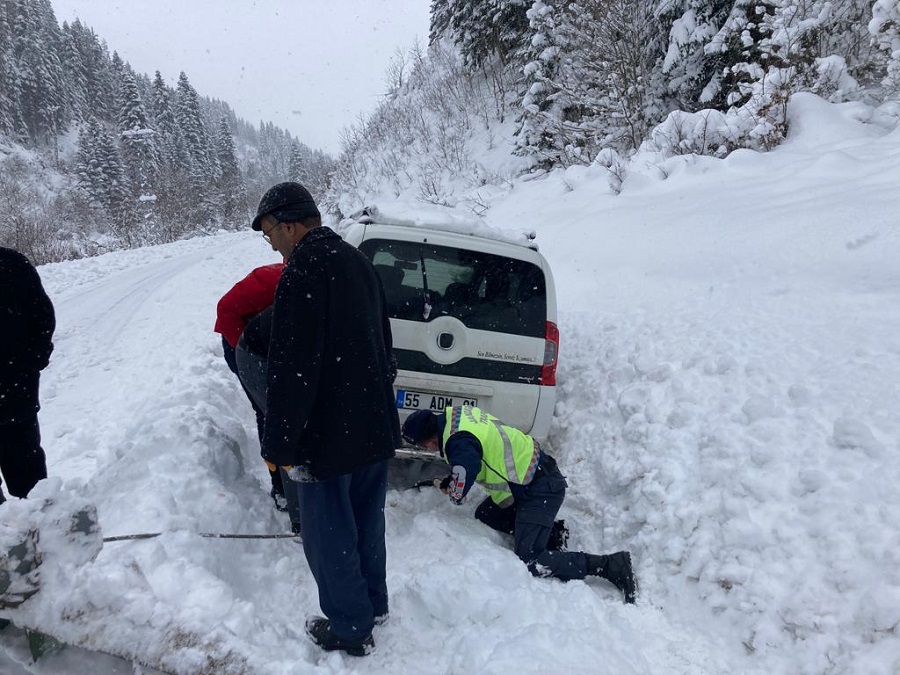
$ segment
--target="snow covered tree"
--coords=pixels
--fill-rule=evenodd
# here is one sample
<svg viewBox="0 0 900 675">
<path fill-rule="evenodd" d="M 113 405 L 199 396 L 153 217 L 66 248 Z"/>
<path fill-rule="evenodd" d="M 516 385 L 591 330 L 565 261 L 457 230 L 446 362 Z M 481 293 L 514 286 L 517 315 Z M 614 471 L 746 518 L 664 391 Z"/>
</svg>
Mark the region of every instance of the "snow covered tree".
<svg viewBox="0 0 900 675">
<path fill-rule="evenodd" d="M 74 118 L 79 119 L 87 119 L 94 116 L 100 119 L 112 121 L 115 113 L 115 76 L 110 55 L 105 45 L 92 30 L 76 20 L 71 24 L 63 24 L 63 69 L 71 92 Z"/>
<path fill-rule="evenodd" d="M 13 32 L 9 14 L 10 5 L 6 2 L 0 0 L 0 134 L 4 134 L 14 137 L 25 136 L 25 126 L 20 114 L 18 103 L 20 96 L 18 89 L 18 79 L 15 73 L 15 64 L 14 55 L 12 50 Z"/>
<path fill-rule="evenodd" d="M 151 228 L 154 214 L 154 205 L 157 198 L 155 190 L 159 169 L 159 158 L 155 143 L 155 132 L 151 127 L 134 76 L 129 72 L 125 72 L 120 90 L 120 105 L 118 117 L 124 169 L 130 189 L 131 206 L 135 212 L 136 220 Z"/>
<path fill-rule="evenodd" d="M 655 12 L 663 26 L 668 26 L 668 45 L 662 65 L 662 71 L 668 83 L 668 94 L 674 98 L 678 109 L 692 111 L 705 107 L 723 109 L 727 107 L 722 90 L 722 81 L 728 58 L 721 50 L 707 51 L 707 46 L 731 14 L 734 0 L 660 0 Z"/>
<path fill-rule="evenodd" d="M 69 113 L 68 101 L 60 58 L 61 48 L 61 35 L 49 0 L 29 0 L 17 2 L 12 22 L 12 51 L 18 78 L 18 104 L 30 139 L 41 144 L 53 139 L 64 130 Z"/>
<path fill-rule="evenodd" d="M 452 19 L 451 8 L 451 4 L 454 0 L 432 0 L 430 7 L 430 15 L 429 46 L 437 43 L 443 36 L 447 34 Z"/>
<path fill-rule="evenodd" d="M 657 8 L 660 17 L 669 27 L 669 44 L 662 71 L 669 80 L 669 90 L 683 110 L 711 109 L 724 112 L 729 147 L 769 148 L 780 142 L 787 130 L 786 107 L 791 95 L 798 91 L 811 91 L 831 100 L 840 101 L 858 97 L 863 87 L 883 76 L 885 67 L 865 31 L 872 9 L 872 0 L 848 0 L 838 3 L 827 0 L 662 0 Z M 696 144 L 678 142 L 686 147 L 696 149 Z"/>
<path fill-rule="evenodd" d="M 522 152 L 536 156 L 543 165 L 590 163 L 604 146 L 626 151 L 634 149 L 641 143 L 651 125 L 661 120 L 665 113 L 658 108 L 657 79 L 653 70 L 661 54 L 658 25 L 648 4 L 632 0 L 589 0 L 549 3 L 537 0 L 528 12 L 532 33 L 530 59 L 523 71 L 529 87 L 523 99 L 524 114 L 518 140 Z"/>
<path fill-rule="evenodd" d="M 198 189 L 204 190 L 209 182 L 215 179 L 218 173 L 217 163 L 212 148 L 209 135 L 203 118 L 197 93 L 190 84 L 186 74 L 182 71 L 179 76 L 176 92 L 174 112 L 174 121 L 184 153 L 179 159 L 186 159 L 188 163 L 184 168 Z"/>
<path fill-rule="evenodd" d="M 232 132 L 228 119 L 223 116 L 220 121 L 218 132 L 216 138 L 216 149 L 220 173 L 217 183 L 220 199 L 220 208 L 225 219 L 230 222 L 238 218 L 245 218 L 247 210 L 247 196 L 236 158 Z"/>
<path fill-rule="evenodd" d="M 102 207 L 105 201 L 104 178 L 97 148 L 98 140 L 100 135 L 99 124 L 96 119 L 92 118 L 81 127 L 78 140 L 78 149 L 75 169 L 78 187 L 90 202 L 91 206 L 98 209 Z"/>
<path fill-rule="evenodd" d="M 328 176 L 334 165 L 334 161 L 321 151 L 315 150 L 304 144 L 293 140 L 291 147 L 288 176 L 290 180 L 298 181 L 305 186 L 314 194 L 323 194 L 327 187 Z"/>
<path fill-rule="evenodd" d="M 156 71 L 151 87 L 151 103 L 150 107 L 154 123 L 154 128 L 157 132 L 156 144 L 163 165 L 170 166 L 180 165 L 189 166 L 189 159 L 183 146 L 179 140 L 175 116 L 173 100 L 173 91 L 165 84 L 159 71 Z"/>
<path fill-rule="evenodd" d="M 433 43 L 445 35 L 450 37 L 459 48 L 467 64 L 477 67 L 496 56 L 505 64 L 518 53 L 525 41 L 528 31 L 528 20 L 526 14 L 531 0 L 432 0 L 431 12 L 430 42 Z"/>
<path fill-rule="evenodd" d="M 298 142 L 292 143 L 289 164 L 289 170 L 288 175 L 290 180 L 299 182 L 305 185 L 309 184 L 309 177 L 308 175 L 310 154 L 309 149 Z"/>
<path fill-rule="evenodd" d="M 79 189 L 86 195 L 95 209 L 103 212 L 112 224 L 121 228 L 127 225 L 129 209 L 128 186 L 120 155 L 113 139 L 98 120 L 92 118 L 83 126 L 79 135 L 76 171 Z"/>
<path fill-rule="evenodd" d="M 71 26 L 67 23 L 63 23 L 61 33 L 62 64 L 65 80 L 67 84 L 71 101 L 73 117 L 77 120 L 86 119 L 89 107 L 87 101 L 87 96 L 89 72 L 83 60 L 78 41 L 83 28 L 80 21 L 76 20 Z"/>
<path fill-rule="evenodd" d="M 290 159 L 293 140 L 290 135 L 270 122 L 261 122 L 258 131 L 260 174 L 274 180 L 283 180 L 284 176 L 289 174 L 290 168 Z"/>
<path fill-rule="evenodd" d="M 896 94 L 900 89 L 900 0 L 876 0 L 872 8 L 872 18 L 866 27 L 875 40 L 877 45 L 886 55 L 886 73 L 882 82 L 889 92 Z"/>
</svg>

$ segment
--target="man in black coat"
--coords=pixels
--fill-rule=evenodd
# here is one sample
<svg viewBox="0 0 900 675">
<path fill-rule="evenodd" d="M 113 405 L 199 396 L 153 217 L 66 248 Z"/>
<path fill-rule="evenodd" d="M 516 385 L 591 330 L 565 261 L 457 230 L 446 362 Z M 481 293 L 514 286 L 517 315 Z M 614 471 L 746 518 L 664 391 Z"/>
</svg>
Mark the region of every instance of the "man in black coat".
<svg viewBox="0 0 900 675">
<path fill-rule="evenodd" d="M 263 196 L 252 224 L 288 260 L 275 294 L 268 356 L 265 428 L 261 452 L 269 463 L 287 468 L 292 480 L 299 482 L 300 513 L 306 558 L 318 586 L 320 606 L 327 617 L 308 620 L 306 630 L 319 647 L 360 656 L 371 652 L 373 624 L 388 617 L 384 507 L 387 484 L 387 463 L 401 443 L 398 418 L 392 384 L 392 337 L 381 280 L 367 257 L 321 223 L 320 214 L 309 192 L 301 184 L 289 182 L 276 185 Z"/>
<path fill-rule="evenodd" d="M 45 453 L 41 447 L 38 419 L 40 371 L 47 367 L 53 347 L 52 338 L 55 327 L 54 308 L 43 287 L 38 273 L 25 256 L 11 249 L 0 247 L 0 371 L 0 469 L 10 495 L 24 498 L 39 480 L 47 477 Z M 6 499 L 0 488 L 0 504 Z"/>
</svg>

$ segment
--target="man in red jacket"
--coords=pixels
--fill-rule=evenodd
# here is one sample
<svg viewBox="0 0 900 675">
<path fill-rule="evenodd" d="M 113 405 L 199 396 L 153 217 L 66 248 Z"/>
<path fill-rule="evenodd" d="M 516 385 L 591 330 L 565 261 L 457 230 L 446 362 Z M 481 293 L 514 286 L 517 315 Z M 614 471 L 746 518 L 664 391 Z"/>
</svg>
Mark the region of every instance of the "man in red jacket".
<svg viewBox="0 0 900 675">
<path fill-rule="evenodd" d="M 217 307 L 217 318 L 214 330 L 222 335 L 223 352 L 228 367 L 234 374 L 238 375 L 235 356 L 235 349 L 240 338 L 249 322 L 273 304 L 276 289 L 284 267 L 284 262 L 257 267 L 232 287 L 219 301 Z M 278 509 L 283 511 L 289 508 L 285 495 L 281 471 L 269 471 L 272 483 L 271 495 Z M 261 442 L 265 421 L 264 414 L 242 382 L 243 388 L 250 402 L 256 416 L 258 436 Z M 292 529 L 299 529 L 299 518 L 295 518 L 296 514 L 291 514 Z"/>
</svg>

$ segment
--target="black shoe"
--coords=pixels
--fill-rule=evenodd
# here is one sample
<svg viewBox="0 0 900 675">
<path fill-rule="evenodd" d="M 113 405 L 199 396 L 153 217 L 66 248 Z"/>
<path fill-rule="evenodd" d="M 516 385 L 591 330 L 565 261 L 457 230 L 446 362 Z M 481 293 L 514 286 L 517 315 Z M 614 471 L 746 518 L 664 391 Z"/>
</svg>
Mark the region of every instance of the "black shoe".
<svg viewBox="0 0 900 675">
<path fill-rule="evenodd" d="M 623 592 L 624 600 L 627 604 L 634 604 L 637 590 L 632 565 L 630 552 L 621 551 L 610 555 L 595 555 L 587 554 L 588 564 L 588 573 L 606 579 Z"/>
<path fill-rule="evenodd" d="M 344 651 L 349 655 L 361 657 L 370 654 L 374 649 L 375 644 L 371 634 L 363 639 L 354 641 L 340 638 L 332 632 L 330 619 L 315 617 L 306 621 L 306 632 L 319 647 L 326 651 Z"/>
<path fill-rule="evenodd" d="M 569 531 L 564 520 L 556 520 L 552 528 L 547 545 L 547 551 L 566 551 L 569 537 Z"/>
</svg>

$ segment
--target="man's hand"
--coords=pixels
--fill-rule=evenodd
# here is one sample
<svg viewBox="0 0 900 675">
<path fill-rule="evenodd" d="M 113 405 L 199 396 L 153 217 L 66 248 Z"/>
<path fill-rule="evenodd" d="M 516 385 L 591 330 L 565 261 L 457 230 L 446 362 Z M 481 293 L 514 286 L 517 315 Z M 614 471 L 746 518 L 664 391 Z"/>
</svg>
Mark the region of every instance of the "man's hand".
<svg viewBox="0 0 900 675">
<path fill-rule="evenodd" d="M 465 483 L 459 481 L 458 477 L 452 474 L 442 479 L 435 478 L 432 484 L 444 494 L 450 496 L 452 502 L 457 505 L 463 504 L 466 498 L 460 493 Z"/>
<path fill-rule="evenodd" d="M 295 482 L 309 482 L 314 480 L 306 468 L 287 465 L 282 465 L 281 467 L 287 474 L 289 478 Z M 270 472 L 277 472 L 279 467 L 265 459 L 264 461 Z"/>
</svg>

